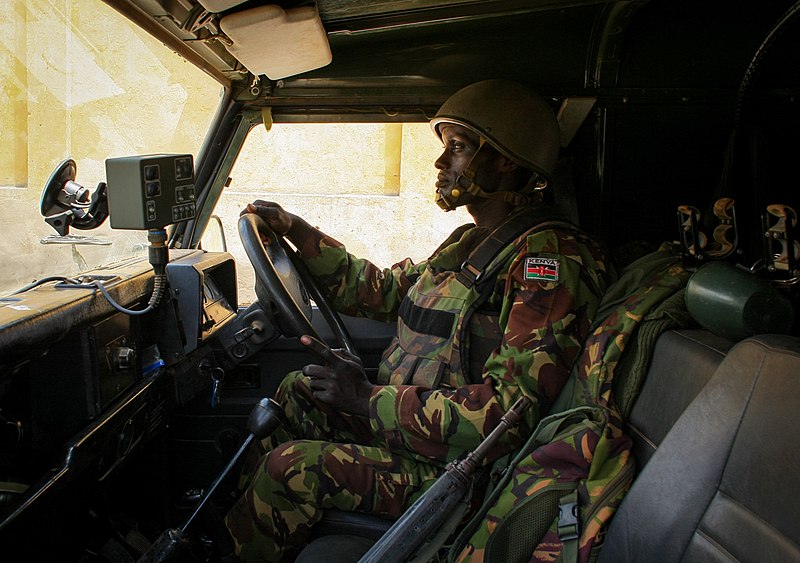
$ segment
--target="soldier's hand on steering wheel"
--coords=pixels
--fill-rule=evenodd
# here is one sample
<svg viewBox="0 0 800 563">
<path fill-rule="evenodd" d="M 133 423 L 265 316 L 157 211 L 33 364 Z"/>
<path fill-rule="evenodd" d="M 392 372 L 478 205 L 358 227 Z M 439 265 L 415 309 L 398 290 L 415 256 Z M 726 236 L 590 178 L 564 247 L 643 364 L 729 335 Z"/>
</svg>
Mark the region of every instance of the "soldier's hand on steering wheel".
<svg viewBox="0 0 800 563">
<path fill-rule="evenodd" d="M 263 218 L 270 228 L 277 234 L 283 236 L 287 234 L 292 227 L 295 217 L 293 214 L 287 212 L 277 203 L 260 200 L 256 200 L 248 205 L 240 214 L 253 213 L 258 215 Z"/>
</svg>

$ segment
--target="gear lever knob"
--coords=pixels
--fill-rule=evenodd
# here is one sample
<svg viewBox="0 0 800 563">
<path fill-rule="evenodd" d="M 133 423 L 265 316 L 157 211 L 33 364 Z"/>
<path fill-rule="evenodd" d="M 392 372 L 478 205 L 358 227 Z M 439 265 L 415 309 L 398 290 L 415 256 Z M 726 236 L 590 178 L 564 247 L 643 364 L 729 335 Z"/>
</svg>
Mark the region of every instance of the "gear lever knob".
<svg viewBox="0 0 800 563">
<path fill-rule="evenodd" d="M 248 429 L 258 440 L 262 440 L 272 434 L 281 424 L 286 418 L 283 408 L 277 402 L 270 398 L 262 398 L 257 404 L 251 412 L 248 421 Z"/>
</svg>

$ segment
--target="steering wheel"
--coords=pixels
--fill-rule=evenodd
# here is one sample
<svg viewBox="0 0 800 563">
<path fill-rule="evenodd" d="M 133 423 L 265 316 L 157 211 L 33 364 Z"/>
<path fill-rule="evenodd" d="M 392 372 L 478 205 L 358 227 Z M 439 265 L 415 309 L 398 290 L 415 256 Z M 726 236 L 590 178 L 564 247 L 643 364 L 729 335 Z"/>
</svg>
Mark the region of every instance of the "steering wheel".
<svg viewBox="0 0 800 563">
<path fill-rule="evenodd" d="M 238 223 L 239 234 L 246 253 L 255 271 L 256 279 L 256 296 L 265 309 L 269 304 L 277 312 L 279 328 L 286 335 L 299 337 L 306 334 L 323 341 L 311 323 L 312 297 L 332 331 L 337 345 L 357 356 L 356 350 L 348 331 L 338 314 L 322 291 L 313 275 L 295 252 L 281 236 L 276 235 L 262 218 L 256 214 L 248 213 L 241 216 Z"/>
</svg>

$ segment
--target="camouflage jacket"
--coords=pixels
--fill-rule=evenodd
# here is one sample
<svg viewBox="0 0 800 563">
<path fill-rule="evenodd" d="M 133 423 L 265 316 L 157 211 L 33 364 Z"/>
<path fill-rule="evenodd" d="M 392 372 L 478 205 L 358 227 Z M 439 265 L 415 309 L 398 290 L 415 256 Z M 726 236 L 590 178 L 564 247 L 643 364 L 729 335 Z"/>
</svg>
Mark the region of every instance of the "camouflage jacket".
<svg viewBox="0 0 800 563">
<path fill-rule="evenodd" d="M 544 420 L 502 474 L 501 480 L 470 523 L 463 527 L 448 558 L 459 563 L 508 560 L 512 550 L 516 559 L 534 562 L 571 561 L 592 561 L 596 559 L 611 520 L 633 480 L 636 465 L 631 453 L 631 439 L 623 430 L 623 423 L 612 395 L 617 383 L 628 388 L 626 380 L 636 376 L 621 369 L 624 352 L 642 353 L 641 346 L 647 346 L 652 353 L 658 333 L 683 322 L 683 288 L 690 276 L 666 244 L 658 252 L 646 255 L 627 267 L 616 282 L 607 289 L 581 356 L 575 364 L 570 382 L 553 413 Z M 563 514 L 578 514 L 578 522 L 564 522 Z M 572 554 L 567 547 L 571 541 L 575 545 Z M 520 538 L 518 542 L 508 542 L 509 537 Z"/>
<path fill-rule="evenodd" d="M 383 385 L 375 387 L 370 402 L 370 423 L 375 434 L 382 437 L 391 451 L 445 464 L 475 447 L 498 423 L 503 413 L 524 393 L 535 405 L 526 412 L 526 421 L 508 434 L 490 458 L 497 457 L 521 445 L 520 435 L 528 434 L 558 395 L 586 339 L 606 283 L 605 255 L 598 243 L 574 228 L 554 228 L 523 235 L 510 244 L 483 311 L 489 313 L 475 316 L 474 324 L 493 322 L 501 344 L 490 353 L 483 366 L 480 382 L 433 389 L 417 385 Z M 401 304 L 415 285 L 439 288 L 440 293 L 447 293 L 447 285 L 459 283 L 454 275 L 469 254 L 488 233 L 483 227 L 465 226 L 456 230 L 428 260 L 415 264 L 408 258 L 387 269 L 380 269 L 369 262 L 349 255 L 343 245 L 320 231 L 300 248 L 302 257 L 332 299 L 335 308 L 342 313 L 389 321 L 396 321 Z M 386 367 L 386 354 L 380 372 L 385 381 L 404 380 L 404 374 L 394 374 Z M 549 277 L 535 274 L 545 264 L 553 268 Z M 472 333 L 486 332 L 486 326 L 469 328 Z"/>
</svg>

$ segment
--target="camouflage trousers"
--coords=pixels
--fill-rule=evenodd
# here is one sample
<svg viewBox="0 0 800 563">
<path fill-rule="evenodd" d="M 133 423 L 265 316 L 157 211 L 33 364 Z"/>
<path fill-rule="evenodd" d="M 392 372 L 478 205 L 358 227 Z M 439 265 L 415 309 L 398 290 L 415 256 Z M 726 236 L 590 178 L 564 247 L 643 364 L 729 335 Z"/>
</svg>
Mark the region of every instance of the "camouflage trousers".
<svg viewBox="0 0 800 563">
<path fill-rule="evenodd" d="M 396 519 L 443 471 L 442 467 L 390 452 L 382 438 L 373 435 L 366 419 L 338 412 L 314 401 L 301 373 L 293 372 L 284 379 L 275 398 L 284 408 L 289 421 L 260 445 L 245 466 L 242 483 L 243 493 L 224 520 L 235 542 L 237 554 L 242 561 L 278 561 L 304 544 L 313 526 L 328 508 L 369 513 Z"/>
</svg>

